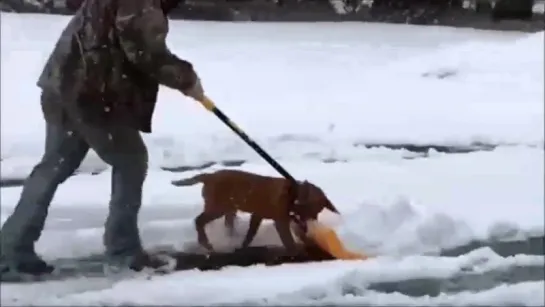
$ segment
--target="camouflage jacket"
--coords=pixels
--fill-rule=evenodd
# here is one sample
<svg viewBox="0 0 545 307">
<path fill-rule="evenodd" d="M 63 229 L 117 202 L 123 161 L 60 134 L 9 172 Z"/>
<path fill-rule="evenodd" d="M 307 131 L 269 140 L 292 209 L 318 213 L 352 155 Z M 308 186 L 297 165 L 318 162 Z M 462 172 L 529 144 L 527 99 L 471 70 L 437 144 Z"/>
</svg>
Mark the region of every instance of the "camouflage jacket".
<svg viewBox="0 0 545 307">
<path fill-rule="evenodd" d="M 166 36 L 168 32 L 168 21 L 161 0 L 85 0 L 70 21 L 62 33 L 42 72 L 37 84 L 45 91 L 56 95 L 60 101 L 45 101 L 44 114 L 47 120 L 47 110 L 63 109 L 70 118 L 100 125 L 109 123 L 129 125 L 144 132 L 151 132 L 151 121 L 158 94 L 159 84 L 182 91 L 187 89 L 195 83 L 196 75 L 190 62 L 180 59 L 170 52 L 166 44 Z"/>
</svg>

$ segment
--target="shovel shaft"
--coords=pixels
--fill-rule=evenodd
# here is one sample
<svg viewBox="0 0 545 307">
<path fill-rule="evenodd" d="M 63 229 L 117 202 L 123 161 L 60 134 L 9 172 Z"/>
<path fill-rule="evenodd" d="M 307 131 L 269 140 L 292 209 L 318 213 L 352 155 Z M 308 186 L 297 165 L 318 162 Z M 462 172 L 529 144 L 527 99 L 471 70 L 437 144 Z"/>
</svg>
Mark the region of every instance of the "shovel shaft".
<svg viewBox="0 0 545 307">
<path fill-rule="evenodd" d="M 225 124 L 234 132 L 245 142 L 257 153 L 279 173 L 285 178 L 292 182 L 296 182 L 293 176 L 290 175 L 285 168 L 284 168 L 273 158 L 266 152 L 252 139 L 237 125 L 226 115 L 219 109 L 215 105 L 208 97 L 204 97 L 204 98 L 200 103 L 209 111 L 215 114 L 217 118 L 221 120 Z"/>
</svg>

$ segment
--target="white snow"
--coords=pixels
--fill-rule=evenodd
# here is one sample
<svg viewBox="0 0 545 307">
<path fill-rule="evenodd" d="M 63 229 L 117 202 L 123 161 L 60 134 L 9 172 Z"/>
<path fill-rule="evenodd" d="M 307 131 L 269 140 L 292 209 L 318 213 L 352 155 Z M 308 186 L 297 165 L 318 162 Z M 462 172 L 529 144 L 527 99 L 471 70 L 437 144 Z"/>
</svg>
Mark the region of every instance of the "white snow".
<svg viewBox="0 0 545 307">
<path fill-rule="evenodd" d="M 457 257 L 436 257 L 432 252 L 483 238 L 517 239 L 544 232 L 544 119 L 543 32 L 532 35 L 464 29 L 359 23 L 227 23 L 172 21 L 169 45 L 178 54 L 194 62 L 207 91 L 219 107 L 298 178 L 307 179 L 322 187 L 342 213 L 340 217 L 325 211 L 320 218 L 334 227 L 349 247 L 378 256 L 366 262 L 337 262 L 273 267 L 227 268 L 217 272 L 182 272 L 149 280 L 145 278 L 114 282 L 103 279 L 2 286 L 1 305 L 119 305 L 128 304 L 179 305 L 241 304 L 254 305 L 356 305 L 367 304 L 424 306 L 485 304 L 539 306 L 545 297 L 543 281 L 504 285 L 486 291 L 445 294 L 435 297 L 411 297 L 399 293 L 385 294 L 364 288 L 370 283 L 428 277 L 448 278 L 463 270 L 483 272 L 521 265 L 543 265 L 543 256 L 518 255 L 504 258 L 485 248 Z M 174 188 L 169 181 L 191 175 L 196 172 L 173 173 L 160 170 L 163 166 L 198 165 L 213 161 L 247 160 L 242 169 L 276 176 L 275 172 L 213 116 L 196 103 L 171 90 L 162 87 L 152 133 L 144 136 L 150 152 L 150 165 L 140 222 L 144 243 L 149 249 L 167 245 L 182 249 L 196 244 L 193 220 L 201 208 L 200 187 Z M 43 150 L 44 128 L 36 79 L 67 18 L 57 16 L 1 14 L 1 178 L 24 178 L 40 158 Z M 102 231 L 110 190 L 110 171 L 93 176 L 87 173 L 108 168 L 92 152 L 80 168 L 82 174 L 69 179 L 56 193 L 44 233 L 37 246 L 46 259 L 102 253 Z M 426 159 L 407 151 L 353 146 L 364 143 L 400 143 L 468 146 L 479 142 L 502 145 L 493 151 L 464 154 L 443 154 L 431 151 Z M 238 245 L 247 225 L 243 217 L 236 238 L 228 238 L 219 220 L 207 228 L 213 245 L 224 250 Z M 22 188 L 2 188 L 1 193 L 2 224 L 14 208 Z M 255 240 L 255 244 L 280 244 L 272 225 L 265 223 Z M 321 160 L 338 160 L 328 164 Z"/>
</svg>

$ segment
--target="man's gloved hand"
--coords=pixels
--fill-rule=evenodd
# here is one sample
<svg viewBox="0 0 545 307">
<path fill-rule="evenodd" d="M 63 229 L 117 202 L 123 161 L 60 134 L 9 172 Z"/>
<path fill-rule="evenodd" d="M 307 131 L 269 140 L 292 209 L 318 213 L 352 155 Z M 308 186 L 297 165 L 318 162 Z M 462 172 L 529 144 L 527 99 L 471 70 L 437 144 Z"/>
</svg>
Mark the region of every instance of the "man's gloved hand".
<svg viewBox="0 0 545 307">
<path fill-rule="evenodd" d="M 184 95 L 185 95 L 194 99 L 197 101 L 203 101 L 205 97 L 203 88 L 199 77 L 197 75 L 195 83 L 189 88 L 184 91 L 182 91 Z"/>
</svg>

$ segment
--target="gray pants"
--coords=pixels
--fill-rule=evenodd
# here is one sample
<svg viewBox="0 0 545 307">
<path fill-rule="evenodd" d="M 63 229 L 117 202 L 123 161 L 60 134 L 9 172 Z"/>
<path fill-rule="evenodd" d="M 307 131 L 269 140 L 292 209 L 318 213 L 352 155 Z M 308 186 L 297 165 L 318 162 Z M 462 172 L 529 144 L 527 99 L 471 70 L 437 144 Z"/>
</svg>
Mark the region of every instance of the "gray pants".
<svg viewBox="0 0 545 307">
<path fill-rule="evenodd" d="M 129 258 L 142 250 L 137 223 L 137 218 L 141 204 L 143 184 L 147 173 L 147 150 L 139 132 L 131 128 L 118 126 L 112 127 L 91 126 L 80 122 L 70 121 L 65 125 L 47 124 L 45 152 L 41 160 L 34 168 L 24 185 L 20 199 L 13 213 L 5 222 L 0 232 L 2 261 L 12 262 L 33 261 L 37 258 L 34 247 L 42 232 L 50 204 L 58 186 L 75 172 L 91 147 L 101 158 L 112 167 L 111 198 L 109 206 L 109 214 L 105 223 L 105 231 L 103 239 L 107 256 Z"/>
</svg>

